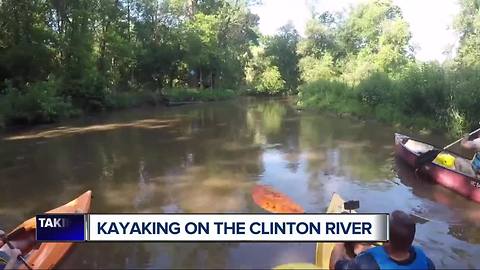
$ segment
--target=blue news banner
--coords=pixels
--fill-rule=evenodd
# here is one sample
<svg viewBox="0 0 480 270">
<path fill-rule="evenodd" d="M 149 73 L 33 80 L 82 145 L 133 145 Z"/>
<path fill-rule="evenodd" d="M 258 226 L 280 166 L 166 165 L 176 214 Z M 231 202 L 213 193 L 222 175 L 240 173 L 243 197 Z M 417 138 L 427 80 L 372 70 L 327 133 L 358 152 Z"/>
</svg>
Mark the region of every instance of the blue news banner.
<svg viewBox="0 0 480 270">
<path fill-rule="evenodd" d="M 86 240 L 86 216 L 82 214 L 46 214 L 42 215 L 36 215 L 36 238 L 38 241 L 61 242 L 80 242 Z"/>
<path fill-rule="evenodd" d="M 170 241 L 179 242 L 228 241 L 281 242 L 331 242 L 362 241 L 369 242 L 388 241 L 388 214 L 382 214 L 258 214 L 84 214 L 45 214 L 36 216 L 36 237 L 38 241 L 51 242 L 113 241 Z"/>
</svg>

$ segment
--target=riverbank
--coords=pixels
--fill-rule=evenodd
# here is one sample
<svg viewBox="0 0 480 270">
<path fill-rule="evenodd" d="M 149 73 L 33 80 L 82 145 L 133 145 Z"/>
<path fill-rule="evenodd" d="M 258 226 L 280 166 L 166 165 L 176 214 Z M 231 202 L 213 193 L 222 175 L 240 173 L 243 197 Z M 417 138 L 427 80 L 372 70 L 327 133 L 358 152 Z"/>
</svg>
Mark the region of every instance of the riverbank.
<svg viewBox="0 0 480 270">
<path fill-rule="evenodd" d="M 424 117 L 410 118 L 398 111 L 396 107 L 388 107 L 382 106 L 378 108 L 372 107 L 358 99 L 355 94 L 348 93 L 350 87 L 338 82 L 316 82 L 311 84 L 302 86 L 302 90 L 299 94 L 297 101 L 297 105 L 299 109 L 311 109 L 318 110 L 322 112 L 332 113 L 343 118 L 345 117 L 360 120 L 367 120 L 378 121 L 386 124 L 413 130 L 417 130 L 423 133 L 430 133 L 434 130 L 441 130 L 446 128 L 446 126 L 433 120 Z"/>
<path fill-rule="evenodd" d="M 80 117 L 88 113 L 93 113 L 105 111 L 110 111 L 147 106 L 162 106 L 181 105 L 196 102 L 204 102 L 225 100 L 233 98 L 240 95 L 240 91 L 236 91 L 229 89 L 205 89 L 183 88 L 175 88 L 158 91 L 140 91 L 136 92 L 132 91 L 111 93 L 101 100 L 95 100 L 93 97 L 89 102 L 95 104 L 95 106 L 84 107 L 82 104 L 74 104 L 70 98 L 64 98 L 59 96 L 52 89 L 48 82 L 44 84 L 36 85 L 23 93 L 16 91 L 7 91 L 2 97 L 0 101 L 0 129 L 3 129 L 14 126 L 25 126 L 50 123 L 54 123 L 66 119 Z"/>
<path fill-rule="evenodd" d="M 418 130 L 436 130 L 455 136 L 477 127 L 477 123 L 475 86 L 474 82 L 479 81 L 473 76 L 467 76 L 475 74 L 464 70 L 454 71 L 449 71 L 434 65 L 423 65 L 410 68 L 395 76 L 379 72 L 373 74 L 356 83 L 348 83 L 338 78 L 334 78 L 327 80 L 317 80 L 300 86 L 297 105 L 301 108 L 313 108 L 329 110 L 341 115 L 347 115 L 365 119 L 373 118 L 382 122 Z"/>
</svg>

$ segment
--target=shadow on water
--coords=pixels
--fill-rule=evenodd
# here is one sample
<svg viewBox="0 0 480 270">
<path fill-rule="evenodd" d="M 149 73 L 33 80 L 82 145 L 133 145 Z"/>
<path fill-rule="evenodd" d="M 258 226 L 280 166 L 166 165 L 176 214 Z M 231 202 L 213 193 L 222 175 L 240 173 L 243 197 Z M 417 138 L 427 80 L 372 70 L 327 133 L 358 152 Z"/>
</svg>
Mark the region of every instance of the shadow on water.
<svg viewBox="0 0 480 270">
<path fill-rule="evenodd" d="M 410 170 L 397 166 L 393 157 L 393 129 L 377 123 L 342 119 L 327 114 L 296 110 L 289 99 L 246 99 L 178 107 L 123 111 L 22 132 L 12 132 L 0 138 L 0 219 L 3 229 L 12 228 L 28 217 L 61 204 L 87 189 L 94 191 L 93 212 L 186 213 L 246 213 L 263 212 L 251 199 L 251 187 L 258 183 L 268 184 L 292 198 L 308 212 L 323 212 L 333 192 L 337 192 L 347 199 L 360 199 L 362 212 L 389 212 L 398 209 L 424 216 L 433 221 L 418 225 L 417 244 L 423 245 L 438 267 L 473 267 L 480 264 L 476 254 L 480 253 L 478 231 L 480 217 L 477 206 L 439 186 L 417 180 Z M 314 262 L 314 244 L 308 243 L 90 243 L 77 246 L 61 266 L 65 268 L 266 268 L 289 262 Z"/>
</svg>

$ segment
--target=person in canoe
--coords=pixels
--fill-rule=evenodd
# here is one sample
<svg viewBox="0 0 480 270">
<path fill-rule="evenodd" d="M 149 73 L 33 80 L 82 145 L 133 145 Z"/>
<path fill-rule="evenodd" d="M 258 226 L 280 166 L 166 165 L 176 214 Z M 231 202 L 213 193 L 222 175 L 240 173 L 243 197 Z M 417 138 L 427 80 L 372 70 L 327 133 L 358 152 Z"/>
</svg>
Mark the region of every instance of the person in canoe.
<svg viewBox="0 0 480 270">
<path fill-rule="evenodd" d="M 468 174 L 478 177 L 480 176 L 480 132 L 476 139 L 470 140 L 469 138 L 469 134 L 465 135 L 461 142 L 461 146 L 466 149 L 475 151 L 475 155 L 469 166 L 461 163 L 462 162 L 460 162 L 455 165 L 462 168 L 460 170 Z"/>
<path fill-rule="evenodd" d="M 416 229 L 414 220 L 403 211 L 394 211 L 390 216 L 390 241 L 384 245 L 370 248 L 352 259 L 345 256 L 345 249 L 342 249 L 343 244 L 337 244 L 332 253 L 332 260 L 331 267 L 338 270 L 357 269 L 435 269 L 433 262 L 426 255 L 420 247 L 411 245 L 414 239 Z"/>
</svg>

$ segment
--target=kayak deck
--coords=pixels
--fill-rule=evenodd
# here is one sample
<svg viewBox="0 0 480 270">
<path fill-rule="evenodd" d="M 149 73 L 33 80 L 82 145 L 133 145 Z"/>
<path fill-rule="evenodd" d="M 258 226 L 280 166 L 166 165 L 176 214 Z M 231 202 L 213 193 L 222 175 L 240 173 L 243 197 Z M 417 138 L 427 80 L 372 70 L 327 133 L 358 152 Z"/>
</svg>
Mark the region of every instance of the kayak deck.
<svg viewBox="0 0 480 270">
<path fill-rule="evenodd" d="M 34 269 L 53 269 L 66 254 L 73 245 L 73 243 L 36 243 L 34 242 L 25 253 L 26 260 L 30 267 Z M 88 191 L 66 204 L 46 212 L 51 214 L 56 213 L 61 214 L 78 213 L 88 213 L 90 210 L 92 195 L 92 191 Z M 8 234 L 8 237 L 11 241 L 25 239 L 28 235 L 35 234 L 36 224 L 34 216 L 24 222 Z M 26 269 L 26 265 L 20 264 L 18 269 Z"/>
<path fill-rule="evenodd" d="M 324 242 L 320 242 L 316 244 L 316 265 L 321 269 L 329 269 L 330 259 L 332 251 L 335 245 L 335 243 Z M 345 212 L 344 205 L 345 201 L 336 193 L 334 193 L 327 209 L 326 213 L 340 213 Z"/>
</svg>

